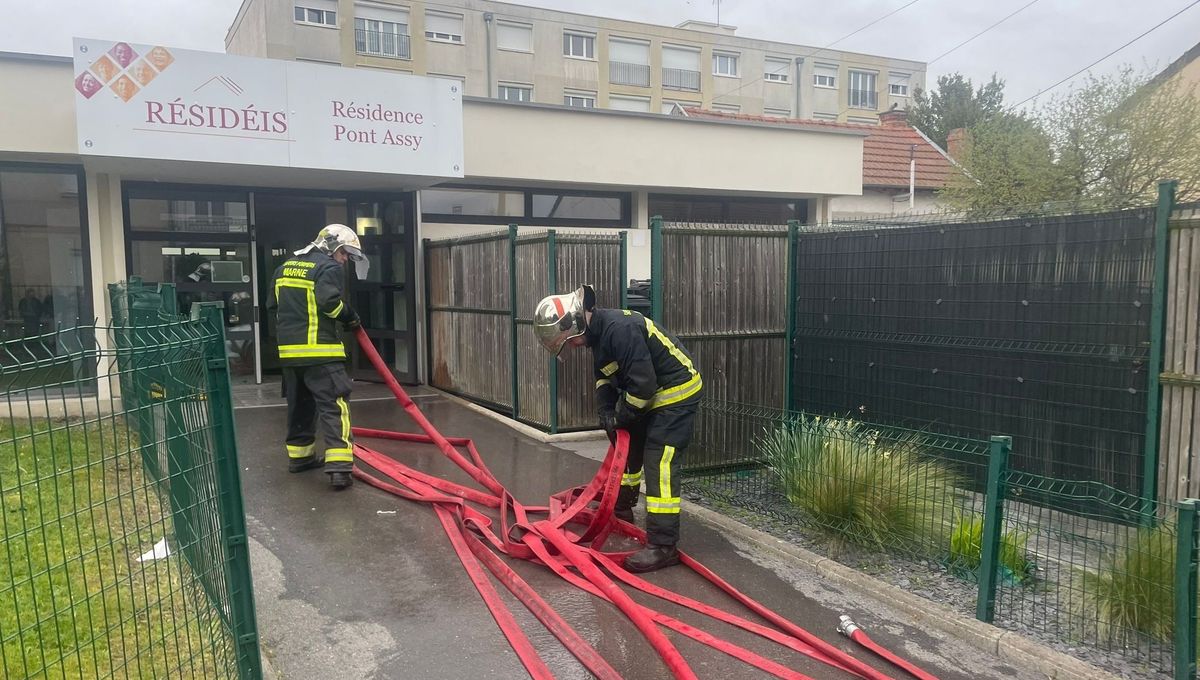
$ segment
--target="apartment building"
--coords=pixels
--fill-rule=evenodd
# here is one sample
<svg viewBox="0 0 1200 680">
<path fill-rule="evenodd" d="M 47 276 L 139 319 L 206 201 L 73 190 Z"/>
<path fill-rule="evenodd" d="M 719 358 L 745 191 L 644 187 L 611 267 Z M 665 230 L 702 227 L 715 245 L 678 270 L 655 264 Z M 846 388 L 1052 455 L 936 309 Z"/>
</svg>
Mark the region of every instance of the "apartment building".
<svg viewBox="0 0 1200 680">
<path fill-rule="evenodd" d="M 482 0 L 448 0 L 444 2 L 360 0 L 244 0 L 226 38 L 226 52 L 239 55 L 308 61 L 460 79 L 467 95 L 512 101 L 669 114 L 676 104 L 733 113 L 877 124 L 880 111 L 908 107 L 914 89 L 925 86 L 925 63 L 742 37 L 734 27 L 695 21 L 669 27 Z"/>
</svg>

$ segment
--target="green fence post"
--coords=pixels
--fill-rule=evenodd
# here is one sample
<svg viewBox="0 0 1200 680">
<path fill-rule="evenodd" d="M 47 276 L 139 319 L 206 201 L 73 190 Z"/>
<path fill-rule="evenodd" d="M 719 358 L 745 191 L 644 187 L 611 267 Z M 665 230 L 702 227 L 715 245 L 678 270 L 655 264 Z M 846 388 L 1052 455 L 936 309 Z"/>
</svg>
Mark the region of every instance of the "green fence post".
<svg viewBox="0 0 1200 680">
<path fill-rule="evenodd" d="M 520 412 L 519 398 L 518 353 L 518 330 L 517 315 L 518 311 L 517 292 L 517 244 L 518 228 L 516 224 L 509 224 L 508 229 L 509 253 L 510 331 L 510 356 L 512 419 L 518 420 Z"/>
<path fill-rule="evenodd" d="M 130 359 L 125 370 L 129 376 L 130 394 L 122 394 L 123 400 L 135 409 L 140 451 L 144 470 L 150 475 L 156 485 L 163 481 L 163 472 L 158 453 L 158 435 L 155 420 L 155 404 L 163 399 L 162 361 L 156 346 L 161 340 L 148 328 L 160 324 L 161 298 L 157 292 L 151 292 L 144 288 L 139 280 L 130 280 L 128 287 L 128 319 L 130 338 Z"/>
<path fill-rule="evenodd" d="M 201 563 L 195 553 L 199 548 L 191 514 L 195 507 L 195 498 L 186 474 L 196 467 L 186 438 L 187 426 L 183 406 L 183 399 L 192 398 L 190 380 L 176 378 L 167 362 L 162 381 L 164 407 L 162 413 L 164 421 L 163 434 L 166 451 L 166 484 L 177 548 L 196 569 Z M 178 321 L 178 300 L 174 284 L 166 283 L 159 285 L 160 313 L 166 319 Z"/>
<path fill-rule="evenodd" d="M 423 264 L 424 305 L 425 321 L 425 380 L 428 385 L 434 386 L 433 336 L 432 321 L 433 317 L 432 302 L 430 267 L 430 252 L 429 245 L 432 239 L 424 238 L 422 242 Z"/>
<path fill-rule="evenodd" d="M 205 321 L 214 334 L 206 347 L 208 413 L 212 426 L 213 455 L 218 487 L 219 523 L 226 551 L 225 571 L 232 625 L 237 651 L 240 680 L 261 680 L 263 673 L 260 653 L 241 484 L 237 456 L 237 444 L 225 343 L 223 302 L 192 304 L 192 318 Z"/>
<path fill-rule="evenodd" d="M 558 431 L 559 417 L 558 410 L 559 378 L 557 358 L 551 356 L 548 360 L 549 370 L 549 417 L 550 433 L 555 435 Z M 547 286 L 550 294 L 558 294 L 558 287 L 556 266 L 557 262 L 556 231 L 552 229 L 547 232 L 547 259 L 548 273 Z"/>
<path fill-rule="evenodd" d="M 994 620 L 995 607 L 997 566 L 1003 522 L 1003 515 L 1005 491 L 1005 479 L 1008 469 L 1008 459 L 1012 443 L 1011 436 L 993 436 L 990 440 L 989 464 L 985 502 L 985 514 L 981 545 L 981 559 L 978 577 L 978 590 L 976 616 L 978 620 L 990 623 Z"/>
<path fill-rule="evenodd" d="M 788 230 L 786 256 L 787 277 L 786 292 L 787 297 L 786 312 L 785 344 L 786 350 L 784 401 L 784 411 L 794 411 L 794 396 L 795 333 L 797 306 L 797 273 L 795 269 L 800 221 L 792 219 L 788 221 Z"/>
<path fill-rule="evenodd" d="M 1177 504 L 1177 547 L 1174 580 L 1174 680 L 1194 680 L 1197 672 L 1197 562 L 1198 558 L 1197 525 L 1197 499 L 1188 499 Z"/>
<path fill-rule="evenodd" d="M 620 282 L 619 291 L 619 305 L 622 310 L 628 309 L 628 231 L 621 231 L 619 236 L 620 240 L 619 263 L 619 278 Z"/>
<path fill-rule="evenodd" d="M 663 220 L 661 216 L 652 216 L 651 221 L 651 275 L 650 298 L 650 318 L 656 321 L 662 322 L 663 286 L 663 245 L 662 238 Z"/>
<path fill-rule="evenodd" d="M 1146 426 L 1144 435 L 1143 476 L 1142 484 L 1143 516 L 1149 518 L 1154 517 L 1149 511 L 1158 497 L 1158 474 L 1160 447 L 1161 392 L 1160 375 L 1162 371 L 1165 328 L 1165 310 L 1168 276 L 1169 221 L 1174 205 L 1178 183 L 1175 179 L 1159 182 L 1155 232 L 1155 254 L 1154 285 L 1152 293 L 1150 353 L 1147 369 L 1148 377 Z"/>
</svg>

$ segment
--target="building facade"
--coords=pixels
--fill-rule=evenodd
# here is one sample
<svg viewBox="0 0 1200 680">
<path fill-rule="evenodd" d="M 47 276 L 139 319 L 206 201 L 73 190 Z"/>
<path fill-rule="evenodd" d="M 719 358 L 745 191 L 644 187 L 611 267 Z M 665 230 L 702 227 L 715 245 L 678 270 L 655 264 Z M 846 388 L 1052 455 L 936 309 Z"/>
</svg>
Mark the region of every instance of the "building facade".
<svg viewBox="0 0 1200 680">
<path fill-rule="evenodd" d="M 668 114 L 675 104 L 736 113 L 875 124 L 878 113 L 894 107 L 907 108 L 914 90 L 925 86 L 925 63 L 741 37 L 731 27 L 692 21 L 670 27 L 480 0 L 413 1 L 388 0 L 244 0 L 225 40 L 230 54 L 316 62 L 460 79 L 468 95 L 514 101 Z"/>
<path fill-rule="evenodd" d="M 945 210 L 939 192 L 962 171 L 949 154 L 918 129 L 908 124 L 906 111 L 899 109 L 880 113 L 878 125 L 868 126 L 851 123 L 823 122 L 728 113 L 695 108 L 679 108 L 672 115 L 691 119 L 743 121 L 781 126 L 802 125 L 806 126 L 819 125 L 834 129 L 857 130 L 868 134 L 863 141 L 862 194 L 833 197 L 827 203 L 828 210 L 821 218 L 826 221 L 840 221 L 924 215 Z"/>
<path fill-rule="evenodd" d="M 224 300 L 231 367 L 243 380 L 260 381 L 277 369 L 266 291 L 273 269 L 329 222 L 356 227 L 372 260 L 371 280 L 347 284 L 366 327 L 402 380 L 417 382 L 424 376 L 423 241 L 519 226 L 524 230 L 556 229 L 629 234 L 629 276 L 649 276 L 649 218 L 774 222 L 827 220 L 831 198 L 861 192 L 864 131 L 812 124 L 782 126 L 734 120 L 700 120 L 633 112 L 513 103 L 492 98 L 460 97 L 450 118 L 426 92 L 457 93 L 459 84 L 441 79 L 106 41 L 78 41 L 75 58 L 0 53 L 0 91 L 22 93 L 0 102 L 0 229 L 6 240 L 0 259 L 0 337 L 31 337 L 84 320 L 108 320 L 106 285 L 133 277 L 175 285 L 183 311 L 194 301 Z M 457 154 L 433 151 L 438 137 L 456 137 Z"/>
</svg>

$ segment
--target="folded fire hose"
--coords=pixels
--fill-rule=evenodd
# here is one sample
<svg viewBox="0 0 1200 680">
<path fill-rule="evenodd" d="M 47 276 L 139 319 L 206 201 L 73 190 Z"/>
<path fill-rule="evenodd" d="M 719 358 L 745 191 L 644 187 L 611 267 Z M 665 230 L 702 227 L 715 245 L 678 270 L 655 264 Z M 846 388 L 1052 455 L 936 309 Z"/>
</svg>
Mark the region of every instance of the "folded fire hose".
<svg viewBox="0 0 1200 680">
<path fill-rule="evenodd" d="M 355 477 L 367 484 L 409 500 L 431 504 L 455 552 L 500 629 L 533 679 L 542 680 L 554 677 L 502 600 L 488 573 L 514 595 L 593 675 L 603 680 L 616 680 L 623 677 L 498 555 L 539 563 L 567 582 L 617 607 L 647 639 L 675 678 L 690 679 L 697 677 L 663 629 L 684 635 L 776 677 L 791 680 L 807 680 L 806 675 L 633 600 L 620 584 L 758 635 L 791 650 L 865 680 L 892 680 L 889 676 L 805 630 L 741 592 L 683 552 L 680 562 L 772 626 L 762 625 L 650 583 L 619 566 L 628 552 L 606 552 L 602 548 L 613 533 L 644 544 L 646 534 L 639 528 L 612 516 L 629 448 L 629 434 L 620 430 L 595 477 L 587 484 L 552 495 L 547 506 L 526 506 L 515 500 L 488 469 L 471 439 L 443 437 L 402 389 L 361 328 L 356 333 L 363 352 L 424 435 L 354 427 Z M 482 487 L 482 491 L 429 475 L 357 443 L 367 438 L 433 445 Z M 870 640 L 856 627 L 844 634 L 920 680 L 934 678 Z M 493 519 L 474 506 L 499 512 L 498 530 Z"/>
</svg>

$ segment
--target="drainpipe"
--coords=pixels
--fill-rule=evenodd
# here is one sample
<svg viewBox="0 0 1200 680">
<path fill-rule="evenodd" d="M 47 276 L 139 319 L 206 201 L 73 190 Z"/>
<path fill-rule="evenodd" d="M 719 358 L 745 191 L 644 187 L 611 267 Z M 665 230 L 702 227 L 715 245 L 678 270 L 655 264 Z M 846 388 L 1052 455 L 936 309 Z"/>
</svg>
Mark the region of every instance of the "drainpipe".
<svg viewBox="0 0 1200 680">
<path fill-rule="evenodd" d="M 918 145 L 910 145 L 910 166 L 909 189 L 909 210 L 912 211 L 915 206 L 915 170 L 916 166 L 915 161 L 915 151 Z"/>
<path fill-rule="evenodd" d="M 794 118 L 804 118 L 801 110 L 802 98 L 801 100 L 802 74 L 803 66 L 805 59 L 804 57 L 797 57 L 795 60 L 796 67 L 795 90 L 795 105 Z"/>
<path fill-rule="evenodd" d="M 492 22 L 495 15 L 491 12 L 484 12 L 483 19 L 485 24 L 486 46 L 486 66 L 488 98 L 496 97 L 493 82 L 492 53 L 493 49 L 492 44 Z"/>
</svg>

